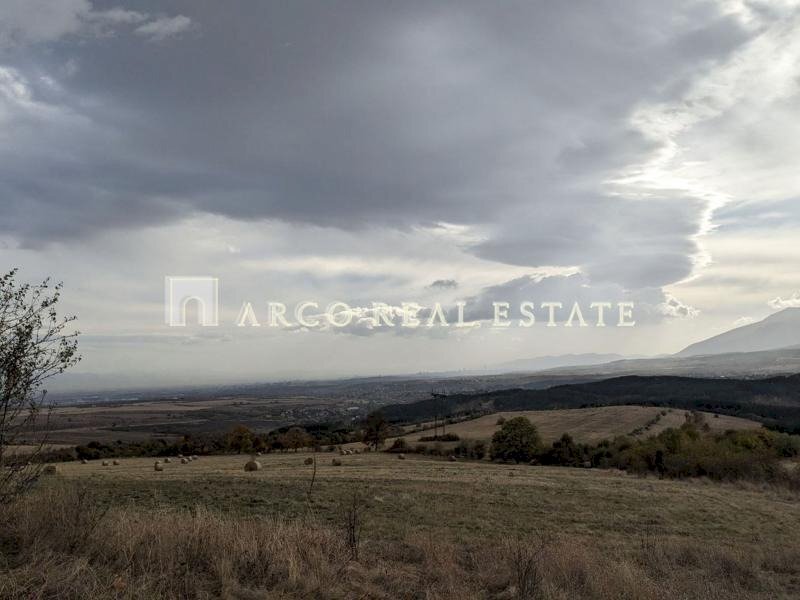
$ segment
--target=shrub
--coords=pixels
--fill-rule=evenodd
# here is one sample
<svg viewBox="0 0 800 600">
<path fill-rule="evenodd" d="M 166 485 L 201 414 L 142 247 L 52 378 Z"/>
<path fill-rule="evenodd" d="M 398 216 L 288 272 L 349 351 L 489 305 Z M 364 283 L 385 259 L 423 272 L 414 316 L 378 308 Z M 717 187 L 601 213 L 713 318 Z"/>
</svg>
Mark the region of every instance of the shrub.
<svg viewBox="0 0 800 600">
<path fill-rule="evenodd" d="M 459 441 L 460 437 L 456 434 L 452 433 L 448 433 L 440 435 L 419 437 L 420 441 L 425 442 L 439 441 L 444 442 L 448 442 Z"/>
<path fill-rule="evenodd" d="M 398 438 L 394 440 L 393 445 L 389 448 L 389 452 L 394 452 L 398 453 L 403 452 L 408 452 L 409 446 L 405 438 Z"/>
</svg>

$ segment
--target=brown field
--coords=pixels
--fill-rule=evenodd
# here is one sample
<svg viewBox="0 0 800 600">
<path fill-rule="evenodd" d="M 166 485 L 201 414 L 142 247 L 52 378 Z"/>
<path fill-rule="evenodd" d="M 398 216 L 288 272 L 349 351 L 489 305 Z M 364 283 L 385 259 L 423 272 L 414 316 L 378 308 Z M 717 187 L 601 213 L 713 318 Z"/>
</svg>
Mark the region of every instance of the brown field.
<svg viewBox="0 0 800 600">
<path fill-rule="evenodd" d="M 153 472 L 153 459 L 122 459 L 119 466 L 60 464 L 58 475 L 43 479 L 34 497 L 6 512 L 10 520 L 0 536 L 0 559 L 4 547 L 38 548 L 36 555 L 10 554 L 6 577 L 0 577 L 0 598 L 54 597 L 91 598 L 507 598 L 653 598 L 795 598 L 800 592 L 799 498 L 796 494 L 767 486 L 640 478 L 613 471 L 502 465 L 485 462 L 451 462 L 409 455 L 405 461 L 381 452 L 339 457 L 343 465 L 332 466 L 332 454 L 299 452 L 259 457 L 264 469 L 246 474 L 243 469 L 247 456 L 203 457 L 187 465 L 168 463 L 163 472 Z M 347 543 L 347 515 L 358 493 L 362 541 L 356 558 Z M 317 473 L 309 495 L 313 467 L 302 464 L 309 455 L 317 459 Z"/>
<path fill-rule="evenodd" d="M 633 435 L 637 429 L 643 429 L 637 436 L 644 437 L 656 434 L 668 428 L 681 426 L 685 420 L 685 411 L 677 409 L 664 409 L 656 407 L 630 406 L 607 406 L 594 408 L 557 410 L 502 412 L 446 426 L 446 432 L 457 434 L 461 439 L 474 440 L 489 440 L 499 428 L 497 422 L 500 417 L 508 419 L 518 416 L 525 416 L 536 426 L 545 443 L 552 442 L 564 433 L 569 433 L 577 442 L 592 443 L 622 435 Z M 703 413 L 709 426 L 715 431 L 761 428 L 758 422 L 736 417 Z M 433 435 L 433 423 L 427 423 L 423 431 L 404 436 L 408 442 L 417 442 L 420 437 Z"/>
<path fill-rule="evenodd" d="M 298 397 L 286 398 L 254 398 L 246 397 L 124 402 L 56 407 L 51 413 L 48 439 L 55 444 L 77 445 L 95 441 L 108 443 L 120 440 L 127 442 L 139 442 L 155 438 L 174 440 L 186 433 L 221 433 L 240 423 L 246 423 L 256 432 L 263 432 L 312 416 L 321 420 L 329 413 L 333 415 L 340 408 L 333 400 Z"/>
</svg>

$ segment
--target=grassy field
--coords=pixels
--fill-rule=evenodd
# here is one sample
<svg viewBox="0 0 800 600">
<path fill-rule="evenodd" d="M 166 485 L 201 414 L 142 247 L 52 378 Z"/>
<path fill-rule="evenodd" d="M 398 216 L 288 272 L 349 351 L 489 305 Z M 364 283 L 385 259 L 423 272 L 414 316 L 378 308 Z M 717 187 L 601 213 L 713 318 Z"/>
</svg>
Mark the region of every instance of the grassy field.
<svg viewBox="0 0 800 600">
<path fill-rule="evenodd" d="M 765 486 L 640 478 L 613 471 L 504 465 L 487 462 L 453 462 L 412 455 L 403 460 L 385 452 L 345 456 L 299 452 L 263 456 L 261 471 L 244 472 L 247 456 L 206 456 L 184 466 L 174 461 L 155 473 L 152 459 L 122 459 L 118 465 L 66 463 L 58 465 L 59 474 L 43 478 L 33 496 L 4 514 L 8 522 L 0 530 L 0 560 L 4 548 L 38 548 L 36 555 L 11 554 L 0 582 L 0 598 L 60 597 L 77 598 L 481 598 L 511 599 L 624 598 L 793 598 L 800 594 L 800 543 L 795 532 L 800 521 L 800 498 L 791 492 Z M 360 553 L 353 555 L 346 523 L 358 505 Z M 318 463 L 312 489 L 313 466 L 303 463 L 310 456 Z M 90 527 L 94 515 L 105 515 Z"/>
<path fill-rule="evenodd" d="M 567 432 L 578 442 L 591 443 L 621 435 L 634 435 L 645 436 L 654 435 L 670 427 L 677 427 L 684 423 L 685 419 L 683 410 L 638 406 L 607 406 L 602 407 L 578 409 L 507 412 L 497 413 L 446 426 L 446 432 L 457 434 L 461 439 L 474 440 L 489 440 L 499 428 L 497 422 L 500 417 L 507 419 L 517 416 L 527 417 L 536 427 L 545 442 L 551 442 Z M 704 413 L 706 422 L 715 431 L 761 428 L 758 422 L 730 416 Z M 417 442 L 420 437 L 433 435 L 432 423 L 427 423 L 424 431 L 411 433 L 403 437 L 410 442 Z"/>
<path fill-rule="evenodd" d="M 800 504 L 787 492 L 740 485 L 724 485 L 701 481 L 674 481 L 632 477 L 616 471 L 501 465 L 484 462 L 449 462 L 410 455 L 405 461 L 383 453 L 339 457 L 343 466 L 333 466 L 331 454 L 290 453 L 258 457 L 265 468 L 257 472 L 244 472 L 245 456 L 203 457 L 187 465 L 169 463 L 163 472 L 154 472 L 152 459 L 123 459 L 118 466 L 70 463 L 59 465 L 60 477 L 89 483 L 94 496 L 118 505 L 134 505 L 150 508 L 160 505 L 189 510 L 198 505 L 236 514 L 297 517 L 310 511 L 325 521 L 336 521 L 342 505 L 354 489 L 362 492 L 369 506 L 371 532 L 382 537 L 398 538 L 418 529 L 457 539 L 504 537 L 508 531 L 547 531 L 628 539 L 646 532 L 733 543 L 764 537 L 777 542 L 792 539 L 800 519 Z M 307 456 L 315 456 L 319 462 L 310 501 L 308 493 L 313 467 L 302 464 Z"/>
</svg>

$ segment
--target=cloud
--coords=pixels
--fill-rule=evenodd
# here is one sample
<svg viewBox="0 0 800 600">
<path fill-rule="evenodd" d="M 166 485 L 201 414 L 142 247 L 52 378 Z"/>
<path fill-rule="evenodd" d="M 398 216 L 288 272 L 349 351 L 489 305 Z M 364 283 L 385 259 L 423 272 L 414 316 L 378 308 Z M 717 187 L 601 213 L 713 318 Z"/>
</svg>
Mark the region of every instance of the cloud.
<svg viewBox="0 0 800 600">
<path fill-rule="evenodd" d="M 137 34 L 146 38 L 151 41 L 158 42 L 163 41 L 169 38 L 179 36 L 195 28 L 195 25 L 191 19 L 183 15 L 179 15 L 171 17 L 160 17 L 154 20 L 139 26 L 133 31 Z"/>
<path fill-rule="evenodd" d="M 753 317 L 743 316 L 733 321 L 733 327 L 736 328 L 748 325 L 753 323 L 756 321 Z"/>
<path fill-rule="evenodd" d="M 153 41 L 161 41 L 185 32 L 196 26 L 190 19 L 184 15 L 154 17 L 149 14 L 117 7 L 104 10 L 96 10 L 90 0 L 0 0 L 0 50 L 28 45 L 55 42 L 69 36 L 102 38 L 112 36 L 122 27 L 136 25 L 135 33 Z"/>
<path fill-rule="evenodd" d="M 428 287 L 430 288 L 447 289 L 454 289 L 458 287 L 458 282 L 453 279 L 437 279 L 431 283 Z"/>
<path fill-rule="evenodd" d="M 787 298 L 783 298 L 779 296 L 773 299 L 769 300 L 767 304 L 774 309 L 780 309 L 789 308 L 800 307 L 800 292 L 794 292 L 791 296 Z"/>
<path fill-rule="evenodd" d="M 79 32 L 84 25 L 84 17 L 91 12 L 91 3 L 87 0 L 1 0 L 0 7 L 0 49 L 28 43 L 39 43 L 57 40 L 61 37 Z"/>
<path fill-rule="evenodd" d="M 494 4 L 445 0 L 426 8 L 416 3 L 374 4 L 355 11 L 324 3 L 311 12 L 298 3 L 246 3 L 233 11 L 223 3 L 184 3 L 178 16 L 78 0 L 0 0 L 0 241 L 5 255 L 29 264 L 42 258 L 65 257 L 42 265 L 90 277 L 73 263 L 106 260 L 96 272 L 108 275 L 135 267 L 140 277 L 161 276 L 168 264 L 188 272 L 213 266 L 246 288 L 262 273 L 288 295 L 325 294 L 365 307 L 374 297 L 396 305 L 410 296 L 461 295 L 491 309 L 490 299 L 634 300 L 642 309 L 641 323 L 680 323 L 723 303 L 711 280 L 700 300 L 683 295 L 700 268 L 740 276 L 757 255 L 752 274 L 773 276 L 781 253 L 762 232 L 744 239 L 756 221 L 785 228 L 789 248 L 800 218 L 796 169 L 789 157 L 800 154 L 797 120 L 800 43 L 797 3 L 695 2 L 632 3 L 623 16 L 612 1 L 598 0 L 576 10 L 561 3 Z M 730 233 L 727 263 L 711 262 L 714 235 Z M 741 284 L 774 296 L 791 286 L 790 274 L 768 286 Z M 757 309 L 735 305 L 724 322 Z M 203 36 L 185 34 L 202 26 Z"/>
<path fill-rule="evenodd" d="M 562 322 L 566 320 L 573 306 L 577 302 L 584 313 L 589 314 L 591 304 L 595 302 L 612 303 L 609 315 L 617 310 L 617 303 L 634 302 L 634 320 L 639 324 L 652 324 L 671 319 L 693 318 L 699 313 L 695 308 L 686 305 L 658 288 L 647 288 L 628 290 L 617 284 L 607 283 L 592 284 L 585 274 L 578 273 L 570 275 L 542 276 L 524 276 L 496 285 L 487 287 L 478 294 L 464 299 L 466 320 L 478 321 L 494 319 L 494 302 L 508 302 L 510 306 L 509 318 L 520 319 L 519 307 L 524 302 L 534 302 L 538 321 L 546 314 L 541 307 L 542 302 L 557 302 L 564 306 L 556 311 L 556 322 Z M 454 318 L 455 313 L 451 310 L 450 317 Z M 595 308 L 590 312 L 595 315 Z"/>
<path fill-rule="evenodd" d="M 698 309 L 684 303 L 677 298 L 667 293 L 663 302 L 658 305 L 666 317 L 682 319 L 691 319 L 696 317 L 701 313 Z"/>
</svg>

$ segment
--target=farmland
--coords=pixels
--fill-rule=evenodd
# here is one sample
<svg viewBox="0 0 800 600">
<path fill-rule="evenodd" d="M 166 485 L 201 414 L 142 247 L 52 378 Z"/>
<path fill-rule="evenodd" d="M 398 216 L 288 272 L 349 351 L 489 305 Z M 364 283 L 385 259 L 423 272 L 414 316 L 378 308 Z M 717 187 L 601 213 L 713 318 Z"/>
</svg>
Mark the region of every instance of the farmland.
<svg viewBox="0 0 800 600">
<path fill-rule="evenodd" d="M 47 541 L 26 541 L 25 548 L 50 544 L 59 555 L 31 558 L 33 573 L 22 562 L 0 586 L 0 597 L 25 597 L 64 588 L 84 597 L 222 597 L 517 598 L 793 598 L 800 592 L 800 546 L 795 535 L 800 509 L 795 492 L 753 484 L 719 484 L 702 480 L 674 481 L 634 477 L 615 471 L 503 465 L 486 462 L 453 462 L 412 455 L 403 460 L 382 452 L 339 457 L 342 466 L 333 466 L 331 453 L 292 452 L 258 457 L 264 467 L 258 472 L 244 472 L 245 455 L 204 456 L 186 465 L 173 461 L 155 473 L 152 459 L 121 459 L 118 465 L 67 463 L 59 465 L 59 474 L 42 479 L 35 507 L 18 514 L 14 523 L 24 518 L 24 536 L 41 530 Z M 360 504 L 360 551 L 356 556 L 346 542 L 346 522 L 355 498 Z M 80 523 L 81 551 L 65 541 L 73 518 Z M 47 579 L 38 580 L 34 565 L 49 559 Z M 84 516 L 105 515 L 88 534 Z M 533 564 L 535 576 L 525 575 L 524 564 Z M 317 470 L 304 462 L 311 455 L 317 460 Z"/>
<path fill-rule="evenodd" d="M 537 428 L 545 442 L 551 442 L 567 432 L 578 442 L 592 443 L 619 435 L 636 435 L 640 436 L 655 435 L 670 427 L 679 427 L 684 421 L 685 411 L 641 406 L 608 406 L 580 409 L 502 412 L 464 421 L 446 426 L 446 432 L 456 434 L 462 439 L 487 440 L 499 429 L 498 420 L 521 416 L 528 418 Z M 712 430 L 718 431 L 759 428 L 760 424 L 750 420 L 724 415 L 704 413 L 706 422 Z M 416 442 L 422 437 L 433 435 L 432 423 L 426 423 L 424 432 L 414 432 L 404 436 L 408 442 Z"/>
</svg>

